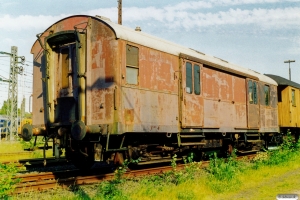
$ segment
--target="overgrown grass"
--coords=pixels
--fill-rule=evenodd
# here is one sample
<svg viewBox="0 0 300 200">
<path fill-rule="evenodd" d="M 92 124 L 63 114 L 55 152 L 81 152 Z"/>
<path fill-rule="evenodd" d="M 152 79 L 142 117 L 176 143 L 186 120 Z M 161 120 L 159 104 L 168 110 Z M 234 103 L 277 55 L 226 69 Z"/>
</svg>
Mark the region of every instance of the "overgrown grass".
<svg viewBox="0 0 300 200">
<path fill-rule="evenodd" d="M 253 160 L 244 159 L 238 162 L 234 155 L 226 159 L 218 158 L 215 154 L 211 157 L 209 166 L 205 169 L 201 168 L 201 163 L 192 162 L 192 159 L 186 159 L 186 164 L 184 170 L 177 170 L 176 154 L 171 163 L 173 170 L 167 173 L 151 176 L 128 179 L 124 179 L 122 176 L 127 166 L 125 165 L 117 170 L 114 181 L 103 182 L 97 186 L 90 186 L 79 187 L 75 190 L 72 190 L 69 194 L 64 196 L 64 199 L 139 199 L 147 200 L 160 199 L 177 199 L 181 200 L 198 199 L 275 199 L 277 194 L 284 193 L 299 192 L 300 178 L 300 152 L 299 143 L 294 143 L 292 138 L 288 135 L 278 150 L 263 152 L 258 153 Z M 53 199 L 60 199 L 57 197 L 63 193 L 52 196 Z M 35 196 L 32 198 L 39 198 Z"/>
<path fill-rule="evenodd" d="M 23 151 L 23 148 L 22 144 L 18 141 L 1 141 L 0 146 L 0 153 L 4 153 L 17 152 Z"/>
<path fill-rule="evenodd" d="M 43 152 L 42 150 L 38 150 L 33 148 L 33 142 L 31 141 L 27 142 L 23 141 L 1 141 L 0 146 L 0 162 L 11 160 L 16 160 L 32 158 L 42 158 L 43 156 Z M 49 150 L 45 152 L 47 157 L 52 157 L 52 150 Z M 21 152 L 26 152 L 28 153 L 20 154 L 11 154 L 13 155 L 5 154 L 6 153 L 18 153 Z M 37 144 L 40 146 L 42 146 L 42 141 L 39 141 Z M 24 149 L 30 149 L 35 151 L 24 151 Z"/>
<path fill-rule="evenodd" d="M 15 188 L 15 184 L 19 182 L 19 180 L 14 178 L 18 170 L 14 164 L 7 164 L 5 165 L 0 163 L 0 199 L 4 199 L 9 197 L 8 196 L 13 189 Z"/>
</svg>

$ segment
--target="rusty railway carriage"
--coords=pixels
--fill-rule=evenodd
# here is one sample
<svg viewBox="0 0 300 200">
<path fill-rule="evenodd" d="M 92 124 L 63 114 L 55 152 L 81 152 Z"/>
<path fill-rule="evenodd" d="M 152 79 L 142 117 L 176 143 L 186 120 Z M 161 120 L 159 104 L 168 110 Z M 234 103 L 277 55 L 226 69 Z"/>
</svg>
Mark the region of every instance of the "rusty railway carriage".
<svg viewBox="0 0 300 200">
<path fill-rule="evenodd" d="M 61 149 L 65 149 L 66 157 L 79 166 L 90 166 L 94 161 L 121 162 L 126 158 L 133 159 L 141 158 L 139 164 L 163 162 L 169 161 L 175 153 L 181 158 L 193 151 L 200 159 L 208 150 L 231 150 L 234 145 L 241 153 L 257 151 L 267 143 L 269 135 L 278 132 L 277 83 L 270 78 L 254 71 L 231 64 L 226 61 L 161 39 L 114 23 L 107 18 L 80 15 L 68 17 L 57 22 L 39 35 L 31 50 L 34 62 L 33 99 L 33 125 L 24 126 L 22 136 L 27 141 L 33 136 L 42 136 L 54 139 L 53 152 L 56 157 L 60 157 Z"/>
</svg>

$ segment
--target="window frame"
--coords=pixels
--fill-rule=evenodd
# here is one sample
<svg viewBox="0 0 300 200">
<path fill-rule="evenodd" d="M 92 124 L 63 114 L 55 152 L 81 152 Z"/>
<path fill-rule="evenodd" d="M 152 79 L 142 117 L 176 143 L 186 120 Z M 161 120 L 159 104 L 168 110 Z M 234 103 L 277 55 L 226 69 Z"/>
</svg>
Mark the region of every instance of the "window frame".
<svg viewBox="0 0 300 200">
<path fill-rule="evenodd" d="M 193 94 L 193 64 L 190 62 L 186 62 L 185 65 L 186 79 L 185 92 L 189 94 Z M 190 67 L 189 71 L 188 68 L 188 67 Z M 189 88 L 189 92 L 188 90 L 187 88 Z"/>
<path fill-rule="evenodd" d="M 251 104 L 257 105 L 258 103 L 257 93 L 257 89 L 258 85 L 256 81 L 252 80 L 248 80 L 248 99 L 249 97 L 248 101 L 250 105 Z M 251 87 L 249 83 L 251 82 Z"/>
<path fill-rule="evenodd" d="M 270 106 L 270 85 L 266 85 L 265 83 L 264 88 L 264 100 L 265 106 Z M 266 96 L 266 88 L 268 88 L 268 92 Z"/>
<path fill-rule="evenodd" d="M 201 69 L 199 65 L 198 64 L 194 64 L 193 67 L 193 80 L 194 94 L 196 95 L 200 95 L 201 93 Z M 198 80 L 198 84 L 197 82 Z M 196 69 L 197 68 L 199 69 Z"/>
<path fill-rule="evenodd" d="M 201 64 L 190 62 L 192 61 L 188 61 L 186 62 L 185 63 L 185 93 L 189 94 L 200 95 L 201 95 Z M 188 67 L 190 67 L 189 71 L 188 68 Z M 197 77 L 196 74 L 196 73 L 198 73 Z M 189 88 L 189 91 L 186 89 Z M 198 84 L 197 82 L 198 80 Z M 196 72 L 197 71 L 199 72 Z"/>
<path fill-rule="evenodd" d="M 140 73 L 139 66 L 139 47 L 130 44 L 126 44 L 126 70 L 125 68 L 126 79 L 125 77 L 126 84 L 133 85 L 139 85 L 139 71 Z M 129 58 L 130 54 L 128 54 L 129 47 L 130 48 L 135 48 L 137 52 L 136 57 L 136 65 L 133 64 L 135 63 L 130 63 L 130 59 Z M 129 74 L 127 70 L 130 70 L 128 69 L 133 70 L 131 69 L 136 70 L 136 77 L 134 77 L 136 81 L 137 82 L 131 82 L 129 81 L 134 79 L 129 79 Z"/>
</svg>

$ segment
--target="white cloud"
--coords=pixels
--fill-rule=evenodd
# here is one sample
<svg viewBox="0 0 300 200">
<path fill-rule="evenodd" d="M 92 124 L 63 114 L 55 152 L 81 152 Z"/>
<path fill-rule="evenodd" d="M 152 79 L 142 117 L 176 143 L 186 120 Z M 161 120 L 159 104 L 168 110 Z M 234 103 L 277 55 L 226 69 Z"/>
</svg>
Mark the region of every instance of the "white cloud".
<svg viewBox="0 0 300 200">
<path fill-rule="evenodd" d="M 298 2 L 298 0 L 209 0 L 208 2 L 212 4 L 213 6 L 217 6 L 221 5 L 222 6 L 239 5 L 256 4 L 260 4 L 277 3 L 294 2 Z"/>
<path fill-rule="evenodd" d="M 8 31 L 16 31 L 33 29 L 44 29 L 48 27 L 60 19 L 61 19 L 67 16 L 66 15 L 52 16 L 38 15 L 40 16 L 23 15 L 19 15 L 21 16 L 14 17 L 10 15 L 5 15 L 0 17 L 0 29 Z"/>
<path fill-rule="evenodd" d="M 202 12 L 201 8 L 209 8 L 213 5 L 219 5 L 259 3 L 270 3 L 279 2 L 279 0 L 222 0 L 220 1 L 214 0 L 207 2 L 201 1 L 197 2 L 195 1 L 180 3 L 173 6 L 167 6 L 162 8 L 150 7 L 141 8 L 135 7 L 127 7 L 123 8 L 123 21 L 130 22 L 146 22 L 156 23 L 172 29 L 184 28 L 184 29 L 189 30 L 195 28 L 225 25 L 253 25 L 265 28 L 273 28 L 277 29 L 290 27 L 295 28 L 300 27 L 300 7 L 293 7 L 273 9 L 268 9 L 258 8 L 250 10 L 236 8 L 232 8 L 216 12 Z M 52 24 L 68 15 L 53 16 L 48 16 L 42 15 L 36 16 L 26 15 L 22 15 L 15 17 L 8 15 L 0 16 L 0 29 L 11 31 L 15 31 L 33 29 L 45 29 Z M 91 10 L 81 14 L 95 15 L 99 15 L 111 18 L 112 21 L 117 21 L 117 8 L 104 8 Z"/>
<path fill-rule="evenodd" d="M 111 19 L 113 21 L 117 21 L 117 12 L 118 12 L 117 8 L 103 8 L 99 9 L 96 9 L 85 12 L 83 12 L 80 14 L 86 15 L 97 16 L 95 15 L 104 16 Z"/>
</svg>

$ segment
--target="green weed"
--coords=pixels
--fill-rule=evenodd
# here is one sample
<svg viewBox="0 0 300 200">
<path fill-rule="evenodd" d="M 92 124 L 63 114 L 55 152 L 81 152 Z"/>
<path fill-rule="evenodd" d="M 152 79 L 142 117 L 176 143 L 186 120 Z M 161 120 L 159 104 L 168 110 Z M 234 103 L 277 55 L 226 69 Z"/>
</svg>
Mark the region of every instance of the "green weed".
<svg viewBox="0 0 300 200">
<path fill-rule="evenodd" d="M 14 190 L 15 186 L 15 184 L 19 182 L 19 180 L 18 179 L 14 179 L 18 170 L 15 165 L 16 164 L 4 164 L 0 163 L 0 198 L 7 198 L 10 193 Z"/>
</svg>

